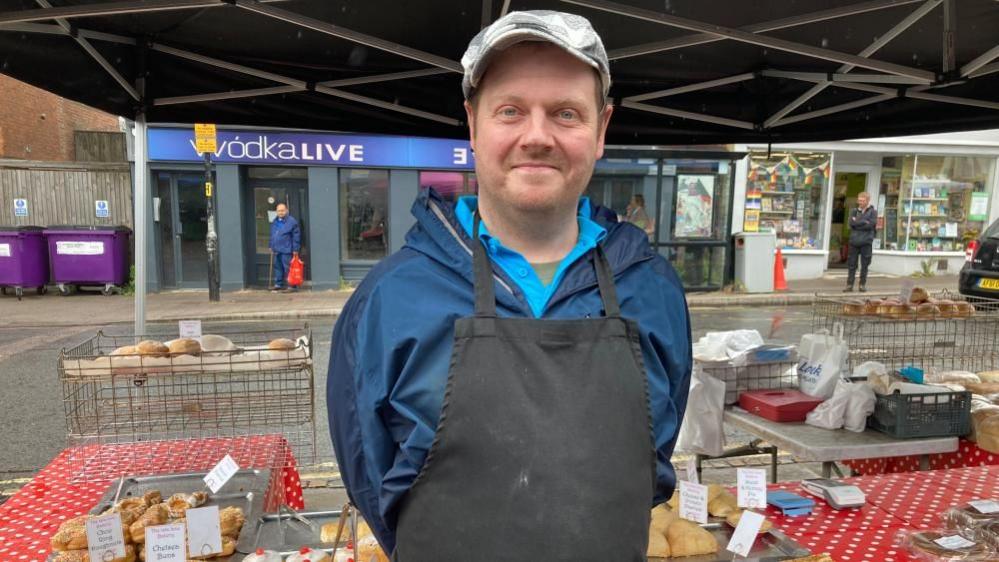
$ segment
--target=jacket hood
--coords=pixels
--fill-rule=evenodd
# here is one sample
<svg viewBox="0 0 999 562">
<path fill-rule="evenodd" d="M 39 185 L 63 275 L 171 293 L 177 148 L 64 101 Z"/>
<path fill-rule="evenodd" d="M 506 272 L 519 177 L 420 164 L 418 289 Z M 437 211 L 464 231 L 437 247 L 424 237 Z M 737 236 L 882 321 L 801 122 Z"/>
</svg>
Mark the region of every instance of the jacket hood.
<svg viewBox="0 0 999 562">
<path fill-rule="evenodd" d="M 472 258 L 473 241 L 460 224 L 455 214 L 454 203 L 446 201 L 431 187 L 420 192 L 411 209 L 417 223 L 406 234 L 406 247 L 425 255 L 473 283 Z M 644 231 L 628 223 L 607 222 L 601 215 L 595 214 L 592 218 L 607 230 L 607 237 L 601 242 L 613 272 L 617 275 L 636 263 L 655 257 Z M 575 262 L 567 271 L 558 289 L 548 302 L 549 306 L 566 296 L 597 284 L 591 254 Z M 508 292 L 497 291 L 497 299 L 506 300 L 507 304 L 520 308 L 527 307 L 526 301 L 517 284 L 504 273 L 502 269 L 494 265 L 493 272 L 498 281 L 507 288 Z"/>
</svg>

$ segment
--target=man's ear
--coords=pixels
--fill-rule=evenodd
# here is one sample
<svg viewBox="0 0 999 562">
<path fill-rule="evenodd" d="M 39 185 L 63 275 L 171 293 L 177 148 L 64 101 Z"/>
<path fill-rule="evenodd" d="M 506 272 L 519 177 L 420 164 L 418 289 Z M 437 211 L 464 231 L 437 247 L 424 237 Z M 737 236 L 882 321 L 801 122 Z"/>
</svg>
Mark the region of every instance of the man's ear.
<svg viewBox="0 0 999 562">
<path fill-rule="evenodd" d="M 609 125 L 610 119 L 613 112 L 613 107 L 609 102 L 604 108 L 598 119 L 598 132 L 597 145 L 596 160 L 602 158 L 604 150 L 606 132 Z"/>
<path fill-rule="evenodd" d="M 469 129 L 470 143 L 473 153 L 475 149 L 475 110 L 467 99 L 464 103 L 464 107 L 466 112 L 466 117 Z"/>
</svg>

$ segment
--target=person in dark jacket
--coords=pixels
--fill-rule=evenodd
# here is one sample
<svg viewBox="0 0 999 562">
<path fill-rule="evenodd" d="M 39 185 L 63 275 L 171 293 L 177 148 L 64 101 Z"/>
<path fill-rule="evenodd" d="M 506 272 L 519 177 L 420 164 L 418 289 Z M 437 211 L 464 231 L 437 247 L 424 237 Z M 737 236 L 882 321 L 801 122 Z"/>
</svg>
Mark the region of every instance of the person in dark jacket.
<svg viewBox="0 0 999 562">
<path fill-rule="evenodd" d="M 870 204 L 870 194 L 863 192 L 857 196 L 858 207 L 852 210 L 849 216 L 850 237 L 847 263 L 848 267 L 848 273 L 847 286 L 844 292 L 853 292 L 858 259 L 860 257 L 860 279 L 859 292 L 865 292 L 869 266 L 872 260 L 872 247 L 877 225 L 877 209 Z"/>
<path fill-rule="evenodd" d="M 301 247 L 301 233 L 300 226 L 297 220 L 289 214 L 287 204 L 279 203 L 276 208 L 276 218 L 271 224 L 269 247 L 273 255 L 273 281 L 272 292 L 284 291 L 292 257 L 298 257 Z"/>
<path fill-rule="evenodd" d="M 327 405 L 334 448 L 348 495 L 395 562 L 545 560 L 645 562 L 651 506 L 670 499 L 676 480 L 670 460 L 686 404 L 692 364 L 689 316 L 681 283 L 669 263 L 650 247 L 646 234 L 634 225 L 597 220 L 584 193 L 602 149 L 612 109 L 606 102 L 610 81 L 608 61 L 600 39 L 585 18 L 555 11 L 512 12 L 478 33 L 465 53 L 463 89 L 480 191 L 451 205 L 432 190 L 422 191 L 411 210 L 416 219 L 401 250 L 373 267 L 345 306 L 334 328 L 327 384 Z"/>
</svg>

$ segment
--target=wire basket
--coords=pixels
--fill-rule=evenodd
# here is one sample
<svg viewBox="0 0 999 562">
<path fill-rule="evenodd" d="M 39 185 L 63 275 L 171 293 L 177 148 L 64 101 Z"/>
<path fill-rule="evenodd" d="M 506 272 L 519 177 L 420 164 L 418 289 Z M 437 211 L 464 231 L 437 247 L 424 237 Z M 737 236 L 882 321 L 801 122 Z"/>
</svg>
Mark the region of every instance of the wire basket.
<svg viewBox="0 0 999 562">
<path fill-rule="evenodd" d="M 813 305 L 812 330 L 826 329 L 831 332 L 837 322 L 843 325 L 845 339 L 849 349 L 849 365 L 851 369 L 867 361 L 881 362 L 890 370 L 898 370 L 907 365 L 913 365 L 924 369 L 981 371 L 999 368 L 999 300 L 961 296 L 944 292 L 936 296 L 957 302 L 966 302 L 974 306 L 974 312 L 964 316 L 937 314 L 864 314 L 855 300 L 842 298 L 816 298 Z"/>
<path fill-rule="evenodd" d="M 756 363 L 737 366 L 727 362 L 708 362 L 695 360 L 696 365 L 706 374 L 726 383 L 725 404 L 729 405 L 737 403 L 742 392 L 750 390 L 777 389 L 798 389 L 798 381 L 795 361 L 787 361 Z"/>
<path fill-rule="evenodd" d="M 971 393 L 966 391 L 923 394 L 907 394 L 895 393 L 886 395 L 878 394 L 874 413 L 868 419 L 868 426 L 896 438 L 963 436 L 970 432 L 970 417 Z"/>
<path fill-rule="evenodd" d="M 303 465 L 316 465 L 326 460 L 317 443 L 315 386 L 310 333 L 307 326 L 302 329 L 224 334 L 232 344 L 224 350 L 191 355 L 172 354 L 163 356 L 111 355 L 116 350 L 148 337 L 106 335 L 101 333 L 60 354 L 59 369 L 74 481 L 101 480 L 129 474 L 141 474 L 144 466 L 162 465 L 164 456 L 172 456 L 187 470 L 208 470 L 227 454 L 252 461 L 252 467 L 274 469 Z M 281 338 L 295 341 L 294 349 L 268 350 L 268 342 Z"/>
</svg>

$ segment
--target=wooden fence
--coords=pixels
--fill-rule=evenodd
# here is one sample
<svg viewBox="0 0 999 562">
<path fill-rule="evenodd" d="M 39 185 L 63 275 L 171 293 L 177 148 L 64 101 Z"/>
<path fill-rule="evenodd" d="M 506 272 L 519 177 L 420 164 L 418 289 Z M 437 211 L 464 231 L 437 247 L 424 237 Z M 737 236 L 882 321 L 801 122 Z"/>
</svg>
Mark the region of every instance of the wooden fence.
<svg viewBox="0 0 999 562">
<path fill-rule="evenodd" d="M 20 226 L 25 225 L 48 226 L 56 225 L 123 226 L 133 227 L 131 177 L 129 163 L 70 163 L 0 160 L 0 226 Z M 15 201 L 19 199 L 26 200 L 27 216 L 18 216 L 15 210 Z M 108 205 L 108 217 L 99 219 L 97 209 L 98 201 L 106 201 Z"/>
</svg>

